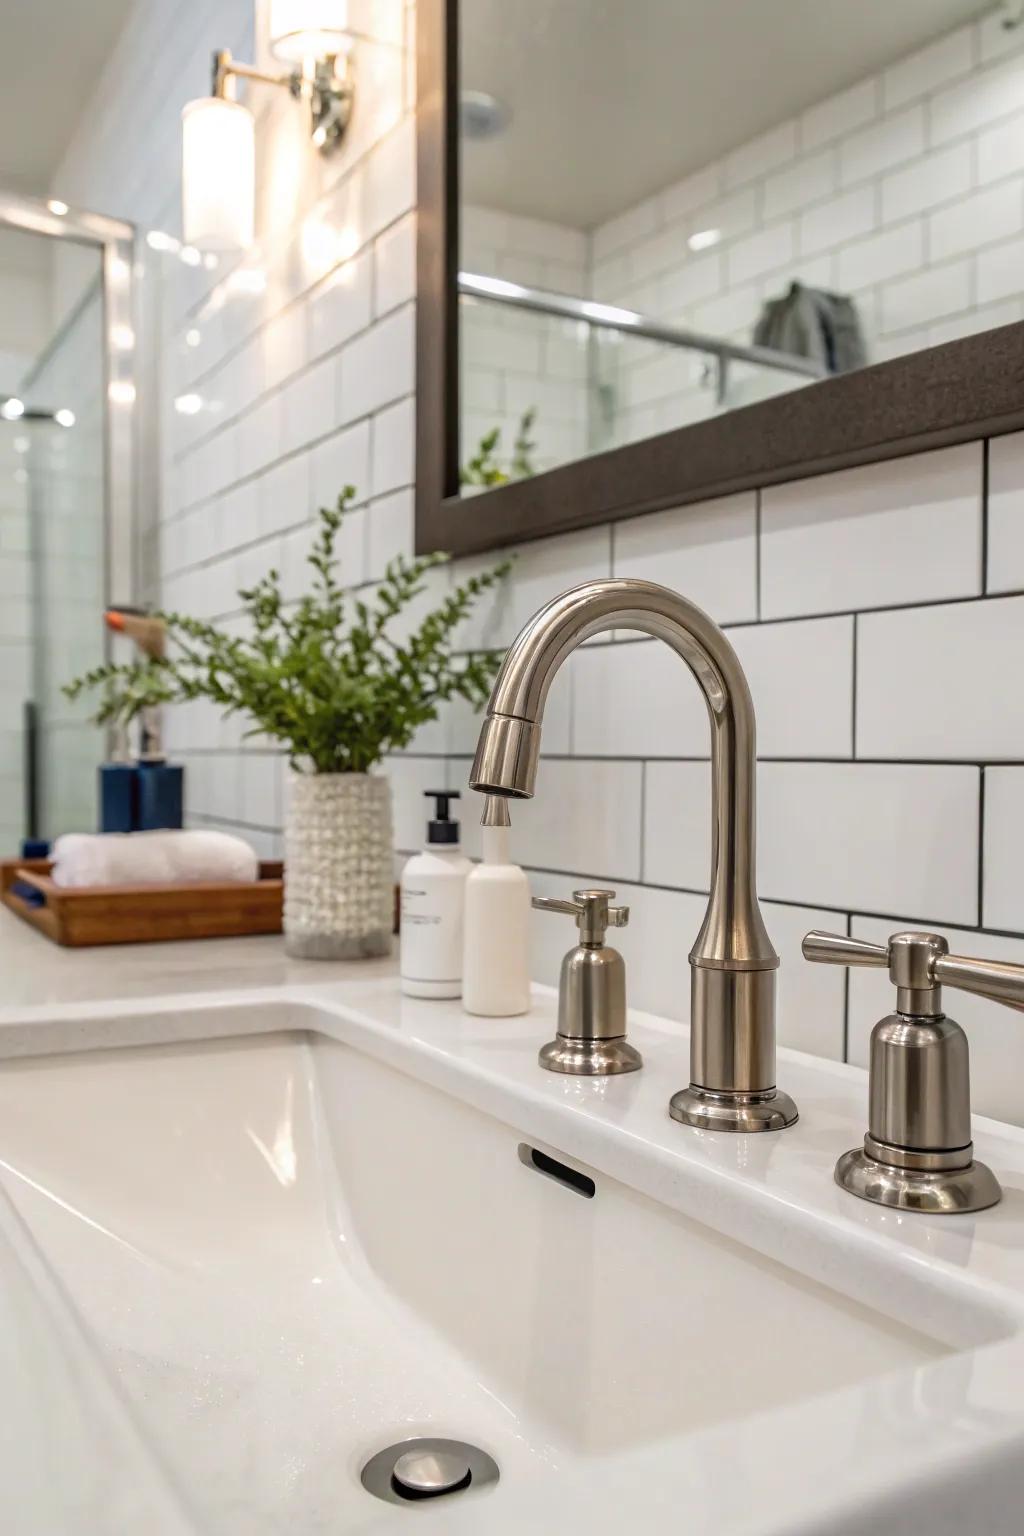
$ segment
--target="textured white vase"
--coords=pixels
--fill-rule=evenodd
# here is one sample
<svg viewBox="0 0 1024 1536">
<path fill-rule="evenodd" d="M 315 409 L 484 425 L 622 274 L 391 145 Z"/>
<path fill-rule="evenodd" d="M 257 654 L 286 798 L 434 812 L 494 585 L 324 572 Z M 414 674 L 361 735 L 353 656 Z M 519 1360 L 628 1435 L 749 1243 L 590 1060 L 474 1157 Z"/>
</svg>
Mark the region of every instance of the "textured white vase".
<svg viewBox="0 0 1024 1536">
<path fill-rule="evenodd" d="M 386 955 L 390 952 L 394 907 L 393 842 L 390 785 L 385 777 L 357 773 L 291 774 L 285 832 L 284 934 L 286 952 L 300 958 L 349 959 Z"/>
</svg>

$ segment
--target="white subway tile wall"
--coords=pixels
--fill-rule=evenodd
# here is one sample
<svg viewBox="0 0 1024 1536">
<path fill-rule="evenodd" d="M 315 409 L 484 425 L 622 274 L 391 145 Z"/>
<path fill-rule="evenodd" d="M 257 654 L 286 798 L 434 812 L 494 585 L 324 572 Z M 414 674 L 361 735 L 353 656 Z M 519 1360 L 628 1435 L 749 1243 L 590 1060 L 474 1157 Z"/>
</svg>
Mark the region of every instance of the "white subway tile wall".
<svg viewBox="0 0 1024 1536">
<path fill-rule="evenodd" d="M 982 508 L 982 446 L 976 442 L 894 462 L 859 467 L 829 476 L 797 481 L 767 489 L 762 495 L 760 548 L 762 616 L 768 618 L 806 613 L 864 609 L 970 595 L 981 592 Z M 813 593 L 807 589 L 813 575 Z"/>
<path fill-rule="evenodd" d="M 989 446 L 989 478 L 988 487 L 989 515 L 987 549 L 987 590 L 994 593 L 1024 589 L 1024 432 L 1017 432 L 994 440 Z"/>
<path fill-rule="evenodd" d="M 863 1062 L 867 1033 L 890 999 L 879 978 L 807 966 L 798 953 L 801 934 L 814 925 L 877 936 L 903 925 L 947 925 L 954 948 L 1024 961 L 1024 900 L 1018 895 L 1024 766 L 1015 683 L 1024 641 L 1024 433 L 585 530 L 521 547 L 503 590 L 466 627 L 461 644 L 505 646 L 541 603 L 587 576 L 643 575 L 684 591 L 725 625 L 749 674 L 760 725 L 760 879 L 766 923 L 780 953 L 780 1038 L 785 1045 Z M 267 206 L 274 236 L 237 277 L 177 267 L 164 297 L 167 386 L 161 537 L 164 602 L 234 622 L 238 587 L 277 563 L 291 598 L 303 591 L 314 509 L 352 482 L 361 500 L 345 527 L 343 557 L 349 582 L 375 581 L 392 553 L 411 551 L 413 299 L 412 11 L 398 0 L 374 0 L 379 33 L 360 45 L 375 104 L 339 161 L 322 164 L 295 140 L 291 102 L 271 100 L 260 123 L 262 157 L 280 140 L 290 202 Z M 822 251 L 832 271 L 840 250 L 894 231 L 916 250 L 929 212 L 1024 171 L 1024 155 L 997 161 L 994 135 L 1024 125 L 1024 107 L 1003 78 L 1017 79 L 1019 42 L 987 18 L 974 34 L 982 65 L 973 71 L 961 43 L 950 41 L 841 94 L 596 231 L 589 252 L 579 233 L 538 224 L 475 211 L 477 248 L 551 286 L 572 289 L 590 257 L 604 298 L 626 298 L 640 242 L 717 225 L 729 244 L 783 229 L 799 260 Z M 536 800 L 513 808 L 513 841 L 538 893 L 562 894 L 586 878 L 612 882 L 633 916 L 617 940 L 628 960 L 632 1003 L 684 1021 L 689 1007 L 686 955 L 703 917 L 710 865 L 708 727 L 697 687 L 660 643 L 620 631 L 591 641 L 563 667 L 549 698 Z M 248 0 L 153 0 L 134 14 L 53 192 L 173 231 L 177 226 L 177 119 L 182 99 L 203 92 L 212 47 L 258 55 Z M 242 831 L 266 854 L 278 853 L 288 785 L 281 756 L 203 703 L 176 711 L 172 744 L 187 765 L 190 817 Z M 460 705 L 389 762 L 398 850 L 416 849 L 423 835 L 425 789 L 461 789 L 467 847 L 476 849 L 476 797 L 464 792 L 479 721 Z M 976 1108 L 1024 1123 L 1024 1038 L 1012 1015 L 965 997 L 956 1008 L 972 1032 Z M 574 373 L 574 349 L 497 324 L 473 332 L 471 366 L 492 373 L 489 411 Z M 732 263 L 717 249 L 644 281 L 695 285 L 680 305 L 715 306 L 743 331 L 778 279 L 768 270 L 725 289 Z M 534 914 L 535 975 L 552 983 L 572 933 L 548 915 Z M 145 104 L 133 89 L 136 60 L 159 55 L 173 91 Z M 994 235 L 989 287 L 1003 285 L 1017 236 Z M 491 561 L 484 556 L 440 573 L 435 592 Z M 176 414 L 173 398 L 194 389 L 205 401 L 197 417 Z M 786 206 L 804 176 L 820 201 L 802 210 Z M 884 277 L 862 292 L 885 320 Z M 908 276 L 896 243 L 887 257 L 895 281 Z M 750 272 L 765 244 L 741 246 Z"/>
</svg>

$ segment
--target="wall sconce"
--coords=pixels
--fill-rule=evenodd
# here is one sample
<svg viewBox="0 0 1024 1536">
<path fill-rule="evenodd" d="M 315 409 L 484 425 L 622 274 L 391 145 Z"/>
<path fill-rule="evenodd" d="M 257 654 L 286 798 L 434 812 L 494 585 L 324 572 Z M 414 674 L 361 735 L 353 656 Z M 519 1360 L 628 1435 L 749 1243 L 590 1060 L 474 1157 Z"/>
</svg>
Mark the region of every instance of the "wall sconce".
<svg viewBox="0 0 1024 1536">
<path fill-rule="evenodd" d="M 209 251 L 246 249 L 252 242 L 254 230 L 255 175 L 255 138 L 253 114 L 234 99 L 234 81 L 241 78 L 287 88 L 294 98 L 308 103 L 312 143 L 324 154 L 330 153 L 341 143 L 351 116 L 354 91 L 348 57 L 355 41 L 348 31 L 348 0 L 270 0 L 269 44 L 274 56 L 293 66 L 287 73 L 269 74 L 235 60 L 226 49 L 213 55 L 212 95 L 187 103 L 182 113 L 182 164 L 183 238 L 186 245 Z"/>
</svg>

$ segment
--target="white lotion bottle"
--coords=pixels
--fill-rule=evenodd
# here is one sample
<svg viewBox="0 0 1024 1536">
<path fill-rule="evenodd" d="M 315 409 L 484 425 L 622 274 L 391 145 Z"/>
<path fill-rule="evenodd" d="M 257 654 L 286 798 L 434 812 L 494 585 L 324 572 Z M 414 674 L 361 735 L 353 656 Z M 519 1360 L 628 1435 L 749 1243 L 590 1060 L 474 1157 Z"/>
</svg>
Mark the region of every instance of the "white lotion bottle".
<svg viewBox="0 0 1024 1536">
<path fill-rule="evenodd" d="M 459 823 L 449 816 L 450 800 L 460 798 L 457 791 L 427 791 L 427 797 L 436 801 L 435 816 L 428 822 L 427 841 L 423 851 L 408 861 L 401 876 L 400 957 L 400 987 L 405 996 L 445 999 L 459 998 L 462 992 L 464 898 L 467 877 L 473 865 L 460 851 Z"/>
<path fill-rule="evenodd" d="M 525 872 L 509 858 L 510 817 L 506 798 L 488 794 L 482 818 L 482 862 L 472 868 L 467 880 L 464 934 L 463 1007 L 467 1013 L 487 1017 L 507 1017 L 526 1013 L 530 1005 L 529 931 L 530 919 L 530 888 Z"/>
</svg>

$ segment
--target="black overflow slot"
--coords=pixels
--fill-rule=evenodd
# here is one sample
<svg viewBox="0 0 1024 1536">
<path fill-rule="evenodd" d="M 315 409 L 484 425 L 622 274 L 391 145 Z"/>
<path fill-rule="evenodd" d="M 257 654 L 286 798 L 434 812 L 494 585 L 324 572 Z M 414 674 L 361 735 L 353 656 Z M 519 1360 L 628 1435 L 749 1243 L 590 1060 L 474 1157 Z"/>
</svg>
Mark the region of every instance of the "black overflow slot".
<svg viewBox="0 0 1024 1536">
<path fill-rule="evenodd" d="M 596 1186 L 594 1180 L 580 1171 L 561 1162 L 540 1150 L 525 1143 L 520 1143 L 518 1149 L 518 1154 L 521 1162 L 526 1166 L 532 1168 L 568 1188 L 587 1199 L 593 1198 L 596 1192 Z"/>
</svg>

